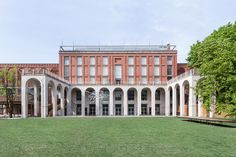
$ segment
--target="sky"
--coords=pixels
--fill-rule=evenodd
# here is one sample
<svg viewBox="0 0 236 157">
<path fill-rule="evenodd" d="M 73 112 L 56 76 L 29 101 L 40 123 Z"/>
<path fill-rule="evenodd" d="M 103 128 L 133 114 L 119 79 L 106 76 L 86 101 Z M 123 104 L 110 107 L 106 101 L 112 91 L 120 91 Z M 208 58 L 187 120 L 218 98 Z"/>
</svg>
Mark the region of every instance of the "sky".
<svg viewBox="0 0 236 157">
<path fill-rule="evenodd" d="M 170 43 L 177 46 L 178 54 L 178 62 L 181 63 L 185 62 L 191 46 L 198 40 L 202 40 L 214 30 L 227 23 L 236 21 L 236 0 L 140 0 L 0 0 L 0 63 L 58 63 L 58 53 L 60 44 L 69 45 L 104 45 L 137 44 L 153 44 L 157 45 Z"/>
</svg>

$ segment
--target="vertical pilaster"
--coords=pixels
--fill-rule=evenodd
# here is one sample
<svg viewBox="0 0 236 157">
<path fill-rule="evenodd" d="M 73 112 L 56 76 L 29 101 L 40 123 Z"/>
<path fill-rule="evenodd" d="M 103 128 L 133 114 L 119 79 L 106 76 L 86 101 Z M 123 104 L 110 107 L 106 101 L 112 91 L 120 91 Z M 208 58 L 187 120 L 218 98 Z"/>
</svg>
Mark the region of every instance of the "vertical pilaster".
<svg viewBox="0 0 236 157">
<path fill-rule="evenodd" d="M 198 98 L 198 117 L 202 117 L 202 102 L 199 96 Z"/>
<path fill-rule="evenodd" d="M 95 103 L 96 108 L 95 106 L 96 110 L 96 116 L 99 116 L 99 91 L 97 88 L 95 91 L 95 97 L 96 101 L 95 99 L 96 105 Z"/>
<path fill-rule="evenodd" d="M 180 85 L 180 116 L 183 116 L 184 114 L 184 90 L 182 85 Z"/>
<path fill-rule="evenodd" d="M 48 87 L 47 82 L 45 76 L 44 78 L 41 85 L 41 114 L 42 112 L 41 116 L 42 118 L 46 118 L 48 114 Z"/>
<path fill-rule="evenodd" d="M 57 97 L 56 92 L 56 91 L 55 87 L 52 87 L 51 92 L 52 102 L 53 112 L 53 116 L 54 118 L 57 114 L 57 100 L 56 95 Z"/>
<path fill-rule="evenodd" d="M 34 84 L 34 116 L 37 117 L 38 115 L 38 95 L 37 97 L 38 93 L 38 89 L 36 84 Z"/>
<path fill-rule="evenodd" d="M 141 114 L 141 90 L 137 90 L 137 101 L 138 99 L 137 104 L 137 115 L 140 116 Z"/>
<path fill-rule="evenodd" d="M 85 116 L 85 90 L 81 90 L 81 97 L 82 101 L 81 99 L 81 104 L 82 116 Z"/>
<path fill-rule="evenodd" d="M 68 89 L 67 94 L 67 100 L 66 98 L 67 104 L 67 114 L 68 116 L 72 114 L 71 109 L 71 91 L 72 90 Z"/>
<path fill-rule="evenodd" d="M 65 103 L 64 96 L 64 92 L 63 91 L 65 90 L 60 89 L 62 90 L 60 93 L 60 100 L 61 112 L 61 116 L 65 116 Z"/>
<path fill-rule="evenodd" d="M 22 79 L 21 88 L 22 92 L 21 90 L 21 103 L 22 101 L 21 108 L 22 118 L 27 118 L 28 114 L 28 101 L 27 94 L 28 90 L 27 92 L 26 82 Z"/>
<path fill-rule="evenodd" d="M 195 97 L 193 87 L 190 87 L 189 90 L 189 116 L 191 117 L 195 117 L 196 115 L 196 95 Z"/>
<path fill-rule="evenodd" d="M 109 93 L 109 115 L 112 116 L 113 116 L 113 90 L 110 90 Z"/>
</svg>

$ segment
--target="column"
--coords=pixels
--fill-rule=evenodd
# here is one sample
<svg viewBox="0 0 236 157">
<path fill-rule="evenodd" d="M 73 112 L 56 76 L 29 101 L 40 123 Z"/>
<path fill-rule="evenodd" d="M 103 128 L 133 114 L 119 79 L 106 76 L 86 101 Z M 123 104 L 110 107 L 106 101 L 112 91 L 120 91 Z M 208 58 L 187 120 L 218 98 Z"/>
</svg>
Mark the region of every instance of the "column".
<svg viewBox="0 0 236 157">
<path fill-rule="evenodd" d="M 180 116 L 183 116 L 184 114 L 184 90 L 182 85 L 180 85 Z"/>
<path fill-rule="evenodd" d="M 113 91 L 112 88 L 109 92 L 109 115 L 112 116 L 113 116 L 113 110 L 114 112 L 113 107 Z"/>
<path fill-rule="evenodd" d="M 56 96 L 57 98 L 56 91 L 55 87 L 52 87 L 51 91 L 52 101 L 53 112 L 53 116 L 54 118 L 57 114 L 57 100 Z"/>
<path fill-rule="evenodd" d="M 41 116 L 42 118 L 46 118 L 48 114 L 48 86 L 45 78 L 44 76 L 44 81 L 42 82 L 41 89 L 41 114 L 42 112 Z"/>
<path fill-rule="evenodd" d="M 196 96 L 194 94 L 193 87 L 189 87 L 189 116 L 191 117 L 195 117 L 196 115 Z"/>
<path fill-rule="evenodd" d="M 85 91 L 83 90 L 81 90 L 81 97 L 82 101 L 81 99 L 81 104 L 82 116 L 85 116 Z"/>
<path fill-rule="evenodd" d="M 37 117 L 38 115 L 38 89 L 36 84 L 34 84 L 34 116 Z"/>
<path fill-rule="evenodd" d="M 65 116 L 65 106 L 64 93 L 63 91 L 65 90 L 61 89 L 60 96 L 60 100 L 61 112 L 61 116 Z"/>
<path fill-rule="evenodd" d="M 26 85 L 26 83 L 22 78 L 21 91 L 21 103 L 22 101 L 21 108 L 22 118 L 27 118 L 28 114 L 28 99 L 27 94 L 28 96 L 27 92 L 28 93 Z"/>
<path fill-rule="evenodd" d="M 176 116 L 177 100 L 176 97 L 177 99 L 177 94 L 175 86 L 173 89 L 172 102 L 172 116 Z"/>
<path fill-rule="evenodd" d="M 155 89 L 152 89 L 151 94 L 151 115 L 154 116 L 155 116 L 155 91 L 156 93 Z"/>
<path fill-rule="evenodd" d="M 71 115 L 72 111 L 71 113 L 71 91 L 72 90 L 68 89 L 67 94 L 67 100 L 66 98 L 67 104 L 67 114 L 68 116 Z"/>
<path fill-rule="evenodd" d="M 96 109 L 96 116 L 99 116 L 100 115 L 99 110 L 99 90 L 96 89 L 95 94 L 96 99 L 95 97 L 96 101 L 96 105 L 95 103 Z"/>
<path fill-rule="evenodd" d="M 202 102 L 200 98 L 200 95 L 198 98 L 198 117 L 202 117 Z"/>
<path fill-rule="evenodd" d="M 209 118 L 214 118 L 215 106 L 216 98 L 214 94 L 211 99 L 211 103 L 210 107 Z"/>
<path fill-rule="evenodd" d="M 137 101 L 138 99 L 137 104 L 137 116 L 140 116 L 141 114 L 141 90 L 137 90 Z"/>
<path fill-rule="evenodd" d="M 165 103 L 166 101 L 165 106 L 165 116 L 169 116 L 170 110 L 170 92 L 167 88 L 166 92 L 167 90 L 166 94 L 167 92 L 165 99 L 166 99 Z"/>
<path fill-rule="evenodd" d="M 128 104 L 127 94 L 127 90 L 126 89 L 122 90 L 125 92 L 123 92 L 124 98 L 124 103 L 123 101 L 124 107 L 124 116 L 127 116 Z"/>
</svg>

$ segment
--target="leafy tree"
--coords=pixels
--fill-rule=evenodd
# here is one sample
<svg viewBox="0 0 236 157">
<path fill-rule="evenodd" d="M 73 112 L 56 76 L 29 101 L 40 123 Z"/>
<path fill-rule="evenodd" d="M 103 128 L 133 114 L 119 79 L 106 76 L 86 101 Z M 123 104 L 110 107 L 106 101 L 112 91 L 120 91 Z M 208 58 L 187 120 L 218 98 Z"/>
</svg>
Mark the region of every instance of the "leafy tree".
<svg viewBox="0 0 236 157">
<path fill-rule="evenodd" d="M 197 69 L 200 74 L 203 78 L 198 81 L 196 89 L 196 93 L 201 96 L 201 98 L 206 108 L 209 109 L 212 102 L 212 97 L 215 97 L 216 112 L 220 113 L 222 112 L 227 113 L 228 116 L 236 116 L 236 22 L 234 23 L 228 23 L 227 25 L 223 26 L 216 30 L 202 41 L 197 41 L 197 43 L 192 46 L 187 60 L 190 67 Z"/>
<path fill-rule="evenodd" d="M 16 79 L 16 69 L 15 67 L 10 69 L 6 67 L 0 69 L 0 93 L 1 95 L 6 97 L 6 101 L 5 103 L 7 111 L 9 114 L 10 118 L 12 118 L 13 110 L 13 105 L 15 97 L 15 85 Z"/>
</svg>

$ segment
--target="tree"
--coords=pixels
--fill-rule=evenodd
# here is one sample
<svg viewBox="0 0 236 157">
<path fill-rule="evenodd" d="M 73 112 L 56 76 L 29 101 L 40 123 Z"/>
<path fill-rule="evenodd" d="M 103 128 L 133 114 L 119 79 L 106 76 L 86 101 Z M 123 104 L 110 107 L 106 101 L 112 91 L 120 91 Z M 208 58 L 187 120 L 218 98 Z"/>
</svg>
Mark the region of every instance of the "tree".
<svg viewBox="0 0 236 157">
<path fill-rule="evenodd" d="M 16 75 L 16 67 L 9 69 L 7 67 L 3 67 L 5 68 L 0 69 L 0 93 L 3 97 L 4 95 L 6 99 L 5 103 L 8 114 L 9 112 L 9 117 L 12 118 L 13 110 L 13 105 L 15 97 L 15 93 L 16 87 L 15 89 Z"/>
<path fill-rule="evenodd" d="M 216 97 L 215 98 L 216 113 L 227 113 L 227 116 L 236 116 L 236 22 L 234 23 L 228 23 L 227 25 L 223 26 L 216 30 L 202 41 L 197 41 L 197 43 L 192 46 L 187 60 L 190 67 L 197 69 L 200 74 L 203 78 L 198 81 L 196 89 L 196 93 L 201 96 L 201 98 L 206 108 L 209 109 L 212 102 L 212 97 Z"/>
</svg>

